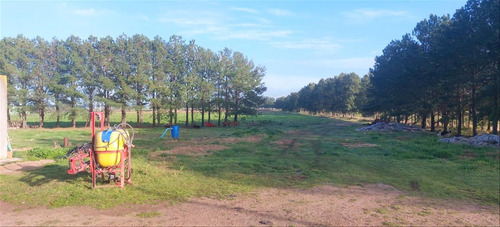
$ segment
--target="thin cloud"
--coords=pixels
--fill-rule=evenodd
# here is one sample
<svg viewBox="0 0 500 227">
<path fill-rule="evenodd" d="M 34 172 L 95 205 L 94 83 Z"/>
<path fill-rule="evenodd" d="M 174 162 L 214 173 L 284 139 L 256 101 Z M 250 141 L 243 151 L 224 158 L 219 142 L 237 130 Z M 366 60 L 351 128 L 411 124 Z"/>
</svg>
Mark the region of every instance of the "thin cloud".
<svg viewBox="0 0 500 227">
<path fill-rule="evenodd" d="M 350 20 L 353 22 L 362 23 L 371 21 L 377 19 L 387 17 L 406 18 L 410 18 L 411 14 L 407 11 L 388 10 L 386 9 L 369 9 L 365 8 L 363 9 L 357 9 L 353 11 L 345 12 L 341 13 L 344 15 Z"/>
<path fill-rule="evenodd" d="M 284 38 L 289 36 L 294 33 L 292 32 L 294 31 L 286 30 L 273 30 L 269 31 L 261 30 L 245 30 L 241 31 L 232 31 L 222 35 L 217 38 L 222 39 L 235 39 L 256 40 L 264 41 L 269 40 L 275 38 Z"/>
<path fill-rule="evenodd" d="M 167 18 L 163 17 L 165 18 L 160 18 L 159 21 L 165 23 L 172 23 L 179 26 L 197 26 L 210 25 L 214 25 L 218 23 L 214 21 L 215 20 L 200 18 L 177 18 L 173 17 Z"/>
<path fill-rule="evenodd" d="M 89 8 L 87 9 L 75 9 L 74 8 L 73 13 L 80 16 L 99 16 L 108 14 L 112 14 L 114 12 L 110 10 L 102 9 L 98 10 L 93 8 Z"/>
<path fill-rule="evenodd" d="M 308 40 L 297 41 L 295 42 L 291 41 L 275 42 L 271 42 L 270 44 L 275 47 L 285 49 L 310 50 L 314 50 L 315 52 L 330 53 L 336 52 L 337 50 L 341 48 L 341 45 L 332 41 L 328 39 L 306 39 Z"/>
<path fill-rule="evenodd" d="M 257 23 L 241 23 L 239 24 L 238 24 L 234 27 L 238 27 L 255 28 L 266 28 L 270 27 L 269 25 Z"/>
<path fill-rule="evenodd" d="M 255 14 L 256 14 L 260 13 L 256 10 L 249 8 L 245 8 L 233 7 L 229 9 L 232 9 L 230 10 L 244 12 Z"/>
<path fill-rule="evenodd" d="M 167 24 L 173 24 L 181 27 L 198 26 L 213 26 L 219 24 L 221 20 L 218 18 L 220 17 L 217 13 L 210 11 L 202 11 L 204 12 L 194 11 L 179 10 L 177 11 L 170 11 L 165 14 L 169 16 L 163 16 L 158 19 L 159 22 Z"/>
<path fill-rule="evenodd" d="M 311 61 L 306 61 L 303 63 L 312 66 L 322 67 L 333 68 L 348 69 L 363 68 L 367 69 L 373 67 L 374 63 L 374 58 L 368 57 L 352 57 L 354 58 L 332 59 L 323 59 Z"/>
<path fill-rule="evenodd" d="M 275 16 L 288 16 L 292 15 L 292 12 L 288 11 L 289 10 L 277 9 L 268 9 L 267 11 L 271 14 Z"/>
<path fill-rule="evenodd" d="M 180 32 L 182 34 L 189 35 L 208 34 L 214 34 L 225 33 L 229 30 L 225 27 L 217 26 L 208 25 L 210 26 L 205 26 L 201 28 L 185 30 Z"/>
<path fill-rule="evenodd" d="M 200 35 L 209 35 L 215 39 L 222 40 L 238 39 L 247 40 L 255 40 L 266 41 L 271 40 L 274 38 L 285 38 L 291 35 L 293 32 L 289 30 L 273 28 L 267 19 L 259 17 L 253 19 L 253 21 L 247 21 L 243 22 L 239 21 L 234 18 L 219 12 L 212 11 L 194 12 L 184 10 L 171 12 L 157 20 L 167 25 L 173 25 L 179 28 L 181 34 Z M 236 10 L 249 12 L 252 9 L 244 8 L 232 8 Z"/>
</svg>

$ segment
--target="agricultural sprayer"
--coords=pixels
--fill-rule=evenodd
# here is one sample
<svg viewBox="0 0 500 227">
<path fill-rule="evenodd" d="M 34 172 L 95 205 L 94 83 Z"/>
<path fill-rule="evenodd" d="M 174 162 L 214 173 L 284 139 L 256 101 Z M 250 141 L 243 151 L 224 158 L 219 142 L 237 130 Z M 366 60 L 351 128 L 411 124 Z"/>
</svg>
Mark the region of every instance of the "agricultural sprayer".
<svg viewBox="0 0 500 227">
<path fill-rule="evenodd" d="M 131 163 L 131 151 L 134 132 L 132 127 L 127 124 L 120 124 L 104 130 L 104 116 L 102 112 L 91 112 L 91 143 L 76 147 L 67 154 L 69 161 L 69 165 L 68 174 L 76 174 L 79 172 L 87 171 L 91 174 L 93 188 L 105 186 L 115 186 L 123 188 L 125 183 L 131 183 L 131 176 L 132 172 Z M 95 125 L 96 117 L 100 122 L 100 131 L 96 133 Z M 109 182 L 108 185 L 105 184 L 97 185 L 97 177 L 101 178 L 102 183 Z M 132 130 L 132 134 L 128 134 L 127 127 Z"/>
</svg>

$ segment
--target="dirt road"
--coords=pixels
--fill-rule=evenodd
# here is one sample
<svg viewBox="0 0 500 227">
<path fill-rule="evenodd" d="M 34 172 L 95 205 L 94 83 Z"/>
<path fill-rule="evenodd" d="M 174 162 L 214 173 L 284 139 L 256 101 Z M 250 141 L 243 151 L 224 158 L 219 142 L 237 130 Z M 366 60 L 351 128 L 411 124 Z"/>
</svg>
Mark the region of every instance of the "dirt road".
<svg viewBox="0 0 500 227">
<path fill-rule="evenodd" d="M 451 226 L 477 225 L 484 226 L 499 226 L 500 222 L 498 206 L 488 206 L 465 202 L 437 200 L 410 196 L 387 185 L 377 184 L 378 185 L 355 186 L 344 188 L 329 186 L 320 186 L 309 189 L 262 189 L 249 194 L 235 195 L 223 200 L 208 198 L 196 198 L 183 203 L 175 204 L 164 203 L 153 205 L 132 205 L 100 210 L 89 207 L 69 207 L 49 209 L 42 207 L 30 208 L 24 205 L 17 206 L 4 202 L 0 202 L 0 226 L 7 226 L 130 226 L 281 226 L 292 225 L 301 226 L 305 225 L 362 226 L 400 225 Z"/>
</svg>

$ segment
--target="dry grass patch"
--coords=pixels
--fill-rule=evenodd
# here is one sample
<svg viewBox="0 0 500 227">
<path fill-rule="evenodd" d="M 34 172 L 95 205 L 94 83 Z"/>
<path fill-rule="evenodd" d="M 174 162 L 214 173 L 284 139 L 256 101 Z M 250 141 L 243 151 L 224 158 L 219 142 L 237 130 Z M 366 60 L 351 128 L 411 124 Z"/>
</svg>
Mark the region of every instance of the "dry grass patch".
<svg viewBox="0 0 500 227">
<path fill-rule="evenodd" d="M 239 137 L 215 138 L 200 138 L 195 140 L 183 141 L 175 140 L 171 140 L 164 143 L 168 143 L 174 147 L 168 150 L 164 151 L 153 152 L 149 154 L 150 159 L 156 159 L 163 154 L 180 155 L 196 156 L 211 155 L 210 151 L 218 151 L 228 149 L 228 144 L 234 144 L 240 142 L 247 142 L 256 143 L 261 141 L 262 137 L 260 136 L 248 136 L 250 137 L 237 138 Z"/>
<path fill-rule="evenodd" d="M 212 141 L 217 141 L 223 144 L 232 144 L 240 142 L 245 142 L 256 143 L 261 141 L 262 137 L 260 136 L 247 136 L 249 137 L 244 137 L 240 138 L 234 137 L 222 138 L 218 138 Z"/>
<path fill-rule="evenodd" d="M 377 144 L 365 143 L 339 143 L 343 146 L 349 148 L 358 148 L 371 147 L 375 147 L 379 146 Z"/>
<path fill-rule="evenodd" d="M 274 141 L 273 143 L 277 145 L 281 148 L 284 149 L 297 147 L 301 145 L 301 144 L 297 142 L 297 139 L 285 139 L 287 140 L 282 140 Z"/>
<path fill-rule="evenodd" d="M 155 152 L 156 153 L 160 153 L 155 155 L 164 154 L 183 155 L 194 156 L 198 156 L 207 155 L 211 153 L 208 151 L 218 151 L 226 149 L 230 148 L 229 147 L 222 145 L 189 145 L 185 146 L 179 146 L 167 151 Z"/>
</svg>

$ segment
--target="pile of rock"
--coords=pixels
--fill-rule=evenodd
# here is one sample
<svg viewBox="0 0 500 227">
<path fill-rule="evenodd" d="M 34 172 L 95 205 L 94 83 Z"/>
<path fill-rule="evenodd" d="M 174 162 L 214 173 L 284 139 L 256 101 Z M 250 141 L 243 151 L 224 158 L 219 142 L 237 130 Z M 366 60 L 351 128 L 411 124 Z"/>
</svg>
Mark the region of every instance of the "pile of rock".
<svg viewBox="0 0 500 227">
<path fill-rule="evenodd" d="M 474 137 L 466 138 L 468 137 L 456 136 L 451 138 L 447 138 L 439 139 L 440 142 L 456 143 L 461 144 L 466 144 L 476 146 L 490 146 L 499 147 L 500 145 L 500 139 L 499 135 L 487 134 L 480 134 L 482 135 L 477 135 Z"/>
<path fill-rule="evenodd" d="M 421 132 L 425 131 L 425 130 L 417 126 L 413 126 L 405 124 L 399 123 L 392 123 L 378 122 L 365 127 L 356 130 L 359 131 L 402 131 L 417 132 Z"/>
</svg>

